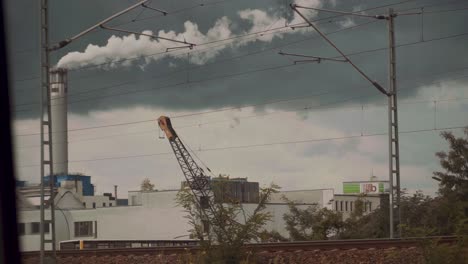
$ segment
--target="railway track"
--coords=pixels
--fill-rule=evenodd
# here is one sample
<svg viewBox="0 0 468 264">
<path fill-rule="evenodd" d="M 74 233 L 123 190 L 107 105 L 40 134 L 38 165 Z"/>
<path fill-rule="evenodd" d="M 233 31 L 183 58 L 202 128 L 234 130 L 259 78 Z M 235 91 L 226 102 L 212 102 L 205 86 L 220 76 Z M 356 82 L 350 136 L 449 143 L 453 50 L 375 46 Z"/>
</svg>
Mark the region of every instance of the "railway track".
<svg viewBox="0 0 468 264">
<path fill-rule="evenodd" d="M 456 237 L 452 236 L 444 237 L 409 238 L 401 239 L 369 239 L 347 240 L 312 241 L 296 242 L 262 243 L 248 244 L 244 246 L 245 250 L 261 253 L 289 252 L 343 250 L 368 250 L 387 249 L 410 248 L 419 247 L 422 242 L 429 240 L 436 240 L 440 243 L 456 243 Z M 156 247 L 134 248 L 117 248 L 95 249 L 71 250 L 61 250 L 57 251 L 57 257 L 62 258 L 80 256 L 110 256 L 119 255 L 123 256 L 130 255 L 150 255 L 154 256 L 169 255 L 176 255 L 186 253 L 193 253 L 201 249 L 199 246 L 173 246 L 171 247 Z M 39 251 L 33 251 L 29 252 L 22 252 L 23 258 L 33 258 L 39 256 Z"/>
<path fill-rule="evenodd" d="M 453 243 L 457 240 L 455 236 L 445 236 L 443 237 L 410 238 L 400 239 L 367 239 L 345 240 L 312 241 L 275 243 L 263 243 L 246 245 L 246 248 L 258 249 L 258 248 L 271 251 L 280 250 L 296 250 L 300 249 L 307 250 L 338 250 L 361 249 L 371 249 L 394 248 L 401 248 L 416 247 L 420 246 L 422 242 L 429 240 L 436 240 L 440 243 Z"/>
</svg>

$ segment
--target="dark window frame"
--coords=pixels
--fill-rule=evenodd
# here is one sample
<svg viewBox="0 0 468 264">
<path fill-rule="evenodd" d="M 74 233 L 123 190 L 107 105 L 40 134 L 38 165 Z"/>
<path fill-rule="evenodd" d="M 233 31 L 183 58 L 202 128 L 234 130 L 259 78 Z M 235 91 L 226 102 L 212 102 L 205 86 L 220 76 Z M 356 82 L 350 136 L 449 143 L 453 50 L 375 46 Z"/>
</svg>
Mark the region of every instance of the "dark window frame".
<svg viewBox="0 0 468 264">
<path fill-rule="evenodd" d="M 30 225 L 31 234 L 40 234 L 40 222 L 31 222 Z"/>
<path fill-rule="evenodd" d="M 24 223 L 18 223 L 18 234 L 19 236 L 27 234 L 26 233 L 26 224 Z"/>
<path fill-rule="evenodd" d="M 74 222 L 74 237 L 89 237 L 93 236 L 93 221 L 82 221 L 78 222 Z"/>
</svg>

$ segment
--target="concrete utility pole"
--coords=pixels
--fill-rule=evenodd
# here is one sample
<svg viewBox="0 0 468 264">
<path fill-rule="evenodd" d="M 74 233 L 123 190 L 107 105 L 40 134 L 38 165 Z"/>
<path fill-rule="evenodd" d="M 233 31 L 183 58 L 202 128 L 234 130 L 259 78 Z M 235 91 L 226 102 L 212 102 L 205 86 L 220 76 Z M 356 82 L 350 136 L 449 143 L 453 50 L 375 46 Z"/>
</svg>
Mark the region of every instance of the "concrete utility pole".
<svg viewBox="0 0 468 264">
<path fill-rule="evenodd" d="M 40 171 L 41 177 L 40 182 L 41 186 L 40 203 L 40 224 L 39 228 L 40 236 L 40 264 L 45 263 L 45 250 L 46 244 L 51 244 L 51 262 L 55 262 L 56 256 L 55 216 L 55 206 L 54 201 L 55 191 L 55 179 L 53 170 L 52 135 L 51 130 L 52 126 L 49 87 L 50 82 L 49 77 L 49 37 L 48 14 L 48 0 L 41 0 L 41 9 L 40 13 L 41 25 L 40 33 L 41 39 L 41 93 L 40 142 L 40 156 L 41 160 L 40 165 Z M 50 192 L 47 206 L 50 211 L 49 220 L 46 220 L 45 189 L 45 174 L 47 170 L 49 173 L 49 182 Z M 46 224 L 50 235 L 47 240 L 45 236 L 45 228 Z"/>
<path fill-rule="evenodd" d="M 400 175 L 399 152 L 398 120 L 397 96 L 396 77 L 395 41 L 394 19 L 396 15 L 393 11 L 393 9 L 389 9 L 387 20 L 388 22 L 389 46 L 389 83 L 388 106 L 388 120 L 389 152 L 389 183 L 390 187 L 389 194 L 389 226 L 390 238 L 394 238 L 394 228 L 396 224 L 398 231 L 398 237 L 401 237 L 401 215 L 400 200 L 401 196 Z M 395 201 L 394 196 L 394 188 L 396 188 L 396 212 L 393 211 Z M 397 215 L 395 218 L 394 214 L 395 212 Z M 395 223 L 394 222 L 396 218 L 397 222 Z"/>
<path fill-rule="evenodd" d="M 291 8 L 307 22 L 323 38 L 345 59 L 344 61 L 350 63 L 353 68 L 367 80 L 377 89 L 388 98 L 388 125 L 389 147 L 389 183 L 390 187 L 389 194 L 389 235 L 391 239 L 395 237 L 394 231 L 395 225 L 398 229 L 398 237 L 401 237 L 401 211 L 400 207 L 401 195 L 400 168 L 399 159 L 398 115 L 397 101 L 395 43 L 395 39 L 394 18 L 400 15 L 418 15 L 422 12 L 397 14 L 390 8 L 387 15 L 369 15 L 358 12 L 345 12 L 309 7 L 302 6 L 291 4 Z M 389 44 L 389 90 L 385 89 L 378 83 L 369 77 L 356 65 L 324 34 L 298 10 L 299 8 L 320 11 L 335 13 L 343 15 L 349 15 L 372 18 L 381 20 L 386 19 L 388 24 Z M 333 58 L 324 58 L 313 56 L 285 53 L 280 52 L 281 55 L 287 55 L 299 57 L 305 57 L 310 58 L 309 62 L 319 62 L 323 60 L 329 60 L 340 61 Z"/>
</svg>

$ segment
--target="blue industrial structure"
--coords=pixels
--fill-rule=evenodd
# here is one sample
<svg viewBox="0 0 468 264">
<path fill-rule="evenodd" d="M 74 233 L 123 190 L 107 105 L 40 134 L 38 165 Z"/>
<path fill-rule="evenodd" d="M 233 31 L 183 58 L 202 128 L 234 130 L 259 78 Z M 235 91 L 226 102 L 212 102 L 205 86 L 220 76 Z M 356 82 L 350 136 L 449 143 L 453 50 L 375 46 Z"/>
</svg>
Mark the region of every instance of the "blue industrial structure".
<svg viewBox="0 0 468 264">
<path fill-rule="evenodd" d="M 91 176 L 84 175 L 78 174 L 69 174 L 65 175 L 55 175 L 55 181 L 56 181 L 55 185 L 56 187 L 60 187 L 62 181 L 77 181 L 82 182 L 83 192 L 82 196 L 94 196 L 94 186 L 91 182 Z M 45 176 L 44 179 L 46 187 L 49 183 L 49 180 L 50 176 Z"/>
</svg>

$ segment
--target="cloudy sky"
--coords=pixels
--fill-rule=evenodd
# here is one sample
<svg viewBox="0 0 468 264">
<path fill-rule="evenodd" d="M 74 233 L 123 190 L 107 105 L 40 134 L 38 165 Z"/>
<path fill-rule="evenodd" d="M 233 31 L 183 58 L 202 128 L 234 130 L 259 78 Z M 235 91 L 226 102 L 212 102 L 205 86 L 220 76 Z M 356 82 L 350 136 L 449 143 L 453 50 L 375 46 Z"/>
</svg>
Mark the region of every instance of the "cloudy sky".
<svg viewBox="0 0 468 264">
<path fill-rule="evenodd" d="M 159 189 L 177 188 L 183 176 L 166 139 L 160 139 L 155 119 L 161 115 L 169 115 L 180 136 L 212 171 L 267 184 L 274 181 L 286 190 L 332 188 L 342 193 L 341 182 L 352 180 L 367 180 L 372 172 L 381 179 L 388 179 L 387 109 L 385 96 L 381 94 L 346 63 L 326 61 L 319 63 L 294 63 L 298 58 L 277 54 L 283 52 L 335 58 L 338 54 L 310 27 L 301 27 L 304 21 L 288 7 L 291 2 L 304 6 L 349 11 L 367 10 L 365 14 L 383 14 L 390 7 L 401 13 L 424 11 L 424 15 L 399 16 L 396 20 L 397 70 L 399 97 L 401 176 L 403 187 L 413 190 L 420 189 L 431 195 L 438 186 L 430 177 L 439 168 L 434 152 L 447 148 L 439 135 L 440 131 L 449 129 L 460 135 L 462 127 L 468 125 L 468 58 L 467 3 L 462 0 L 440 1 L 431 0 L 389 1 L 352 0 L 222 0 L 204 1 L 182 0 L 152 1 L 148 6 L 169 11 L 167 17 L 151 9 L 139 8 L 111 22 L 108 26 L 196 44 L 193 49 L 183 48 L 184 44 L 98 29 L 52 55 L 52 64 L 69 68 L 69 170 L 92 176 L 98 192 L 112 191 L 117 184 L 121 194 L 136 188 L 144 178 L 150 178 Z M 33 134 L 39 132 L 39 1 L 18 0 L 9 2 L 8 15 L 14 100 L 16 157 L 18 178 L 34 182 L 39 182 L 39 136 Z M 301 10 L 370 76 L 384 87 L 388 87 L 388 37 L 386 21 L 344 16 Z M 137 2 L 128 0 L 70 1 L 51 1 L 50 40 L 58 42 Z"/>
</svg>

